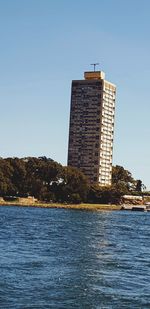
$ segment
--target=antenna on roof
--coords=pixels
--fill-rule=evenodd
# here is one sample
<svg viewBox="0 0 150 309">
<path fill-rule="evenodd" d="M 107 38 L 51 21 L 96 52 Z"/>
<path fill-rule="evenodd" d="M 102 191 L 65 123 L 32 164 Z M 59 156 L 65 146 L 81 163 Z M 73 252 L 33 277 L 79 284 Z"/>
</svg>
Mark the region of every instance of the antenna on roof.
<svg viewBox="0 0 150 309">
<path fill-rule="evenodd" d="M 94 66 L 93 67 L 95 73 L 95 68 L 98 64 L 99 66 L 99 63 L 94 63 L 90 65 Z"/>
</svg>

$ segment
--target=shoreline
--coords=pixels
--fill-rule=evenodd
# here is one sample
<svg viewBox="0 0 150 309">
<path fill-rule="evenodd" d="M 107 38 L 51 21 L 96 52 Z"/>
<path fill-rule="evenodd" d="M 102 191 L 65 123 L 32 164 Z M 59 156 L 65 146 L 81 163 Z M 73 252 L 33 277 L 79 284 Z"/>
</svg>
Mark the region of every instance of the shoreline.
<svg viewBox="0 0 150 309">
<path fill-rule="evenodd" d="M 88 204 L 84 203 L 78 204 L 69 204 L 51 203 L 46 203 L 42 202 L 28 203 L 10 202 L 0 202 L 0 206 L 11 206 L 27 207 L 44 208 L 49 208 L 68 209 L 83 210 L 102 211 L 114 211 L 121 210 L 122 205 L 118 205 L 100 204 Z"/>
</svg>

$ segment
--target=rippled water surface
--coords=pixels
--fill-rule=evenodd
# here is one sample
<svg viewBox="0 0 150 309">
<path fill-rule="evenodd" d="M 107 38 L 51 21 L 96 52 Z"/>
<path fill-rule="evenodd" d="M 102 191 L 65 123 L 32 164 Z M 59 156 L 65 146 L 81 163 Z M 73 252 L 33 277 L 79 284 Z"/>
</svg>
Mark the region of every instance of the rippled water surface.
<svg viewBox="0 0 150 309">
<path fill-rule="evenodd" d="M 81 308 L 85 309 L 98 308 L 150 308 L 150 213 L 130 212 L 99 212 L 57 209 L 43 209 L 11 207 L 0 207 L 0 308 L 5 309 L 9 308 L 20 309 L 70 308 Z"/>
</svg>

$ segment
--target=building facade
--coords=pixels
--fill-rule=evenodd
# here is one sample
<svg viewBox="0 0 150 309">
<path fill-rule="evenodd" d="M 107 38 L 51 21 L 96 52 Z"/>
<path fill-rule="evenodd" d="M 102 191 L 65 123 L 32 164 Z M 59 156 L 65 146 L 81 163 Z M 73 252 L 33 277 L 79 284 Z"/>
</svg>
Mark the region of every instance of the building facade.
<svg viewBox="0 0 150 309">
<path fill-rule="evenodd" d="M 105 80 L 105 73 L 101 71 L 84 72 L 84 80 L 76 80 L 72 81 L 70 118 L 69 138 L 68 155 L 68 165 L 79 168 L 88 178 L 91 183 L 96 183 L 102 186 L 106 186 L 111 185 L 112 171 L 112 159 L 113 145 L 114 123 L 116 89 L 115 85 Z"/>
</svg>

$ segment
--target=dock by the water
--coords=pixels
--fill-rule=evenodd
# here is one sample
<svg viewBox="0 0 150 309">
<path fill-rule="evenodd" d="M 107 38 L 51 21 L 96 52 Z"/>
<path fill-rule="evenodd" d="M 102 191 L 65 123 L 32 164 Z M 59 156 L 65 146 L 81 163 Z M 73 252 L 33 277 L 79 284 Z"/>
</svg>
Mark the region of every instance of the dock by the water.
<svg viewBox="0 0 150 309">
<path fill-rule="evenodd" d="M 135 205 L 123 204 L 121 210 L 134 211 L 150 211 L 150 205 Z"/>
</svg>

